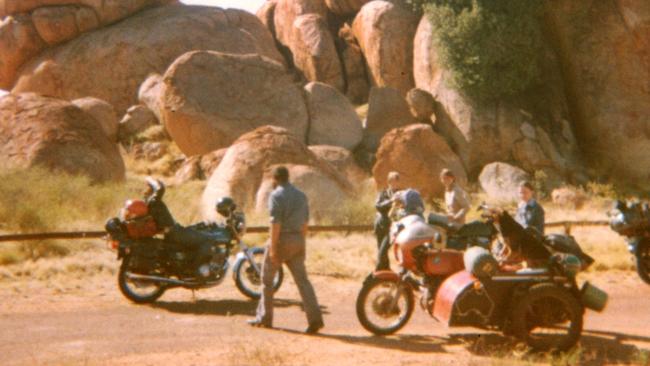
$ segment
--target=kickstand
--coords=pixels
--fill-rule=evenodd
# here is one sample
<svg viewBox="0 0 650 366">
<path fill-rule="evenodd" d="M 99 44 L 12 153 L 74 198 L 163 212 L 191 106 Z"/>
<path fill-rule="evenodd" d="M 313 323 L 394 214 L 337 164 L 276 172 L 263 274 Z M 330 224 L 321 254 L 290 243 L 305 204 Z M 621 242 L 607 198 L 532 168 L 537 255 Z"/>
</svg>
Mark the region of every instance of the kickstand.
<svg viewBox="0 0 650 366">
<path fill-rule="evenodd" d="M 195 302 L 196 302 L 195 290 L 193 289 L 191 290 L 192 294 L 192 301 Z"/>
</svg>

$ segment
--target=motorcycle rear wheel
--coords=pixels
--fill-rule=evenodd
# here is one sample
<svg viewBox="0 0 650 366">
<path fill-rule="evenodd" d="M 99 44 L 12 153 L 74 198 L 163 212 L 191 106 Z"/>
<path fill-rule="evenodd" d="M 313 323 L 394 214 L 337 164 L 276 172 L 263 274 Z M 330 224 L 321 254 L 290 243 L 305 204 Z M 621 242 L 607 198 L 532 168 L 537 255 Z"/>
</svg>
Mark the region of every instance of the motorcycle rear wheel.
<svg viewBox="0 0 650 366">
<path fill-rule="evenodd" d="M 239 291 L 244 295 L 253 300 L 260 300 L 262 288 L 261 276 L 247 259 L 244 259 L 236 264 L 233 270 L 234 274 L 235 284 Z M 259 247 L 251 248 L 251 255 L 257 266 L 261 270 L 264 258 L 264 248 Z M 280 267 L 274 280 L 273 288 L 275 292 L 281 287 L 284 277 L 283 268 Z"/>
<path fill-rule="evenodd" d="M 411 318 L 414 308 L 414 297 L 411 288 L 397 281 L 383 280 L 370 275 L 365 281 L 358 295 L 356 305 L 356 311 L 358 319 L 364 328 L 374 334 L 379 335 L 389 335 L 398 331 L 406 325 Z M 388 324 L 379 324 L 383 319 L 387 320 Z M 390 309 L 389 308 L 394 302 L 394 308 Z M 394 298 L 395 294 L 390 293 L 395 292 L 398 299 Z"/>
<path fill-rule="evenodd" d="M 512 313 L 512 330 L 515 336 L 523 341 L 533 349 L 541 351 L 565 351 L 573 347 L 578 341 L 582 333 L 584 309 L 581 304 L 571 292 L 552 283 L 542 283 L 531 287 L 514 306 Z"/>
<path fill-rule="evenodd" d="M 636 266 L 637 272 L 639 276 L 645 283 L 650 284 L 650 242 L 646 241 L 640 243 L 635 252 Z"/>
<path fill-rule="evenodd" d="M 164 294 L 166 287 L 163 285 L 152 282 L 148 282 L 132 280 L 128 278 L 128 274 L 130 271 L 133 258 L 134 257 L 128 256 L 123 259 L 118 275 L 118 286 L 121 292 L 126 298 L 135 303 L 140 304 L 153 303 Z"/>
</svg>

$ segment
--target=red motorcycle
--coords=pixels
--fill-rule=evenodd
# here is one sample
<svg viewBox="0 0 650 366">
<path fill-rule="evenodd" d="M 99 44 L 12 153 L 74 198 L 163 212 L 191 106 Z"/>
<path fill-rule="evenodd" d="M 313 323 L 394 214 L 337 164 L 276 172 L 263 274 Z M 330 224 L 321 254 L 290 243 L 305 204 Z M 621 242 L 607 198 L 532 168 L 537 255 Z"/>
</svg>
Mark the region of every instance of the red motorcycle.
<svg viewBox="0 0 650 366">
<path fill-rule="evenodd" d="M 356 308 L 358 319 L 364 328 L 377 335 L 393 334 L 407 324 L 413 312 L 416 292 L 421 295 L 420 304 L 435 319 L 450 326 L 471 326 L 484 329 L 498 330 L 521 339 L 533 348 L 540 350 L 566 350 L 576 344 L 582 332 L 582 321 L 585 308 L 602 311 L 607 301 L 607 294 L 587 282 L 579 289 L 575 275 L 594 261 L 582 252 L 571 236 L 552 235 L 542 238 L 521 227 L 505 212 L 493 212 L 483 217 L 498 229 L 504 244 L 493 246 L 507 249 L 499 251 L 499 259 L 483 248 L 473 247 L 465 253 L 440 247 L 443 242 L 438 229 L 429 225 L 418 216 L 409 216 L 395 223 L 391 231 L 396 260 L 401 267 L 400 272 L 380 271 L 368 275 L 357 298 Z M 540 268 L 518 269 L 522 261 Z"/>
</svg>

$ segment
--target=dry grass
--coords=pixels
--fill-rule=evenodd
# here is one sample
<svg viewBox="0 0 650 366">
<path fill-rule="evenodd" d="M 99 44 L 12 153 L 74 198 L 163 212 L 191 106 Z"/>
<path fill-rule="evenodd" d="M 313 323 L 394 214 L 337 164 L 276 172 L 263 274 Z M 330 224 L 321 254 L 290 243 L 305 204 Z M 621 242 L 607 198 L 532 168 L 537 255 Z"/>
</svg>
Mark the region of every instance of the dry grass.
<svg viewBox="0 0 650 366">
<path fill-rule="evenodd" d="M 300 355 L 290 350 L 275 343 L 257 343 L 255 344 L 242 344 L 230 349 L 228 356 L 228 365 L 237 366 L 279 366 L 303 364 Z"/>
<path fill-rule="evenodd" d="M 4 171 L 0 173 L 0 232 L 34 232 L 54 230 L 100 230 L 107 218 L 116 215 L 127 198 L 139 197 L 145 185 L 141 177 L 133 176 L 124 183 L 93 185 L 85 178 L 52 173 L 37 169 L 27 171 Z M 313 272 L 346 278 L 358 278 L 365 275 L 373 266 L 376 254 L 376 243 L 374 237 L 369 233 L 344 236 L 337 234 L 312 236 L 309 241 L 309 266 Z M 634 269 L 623 238 L 606 227 L 574 228 L 573 234 L 586 251 L 598 261 L 591 270 L 630 270 Z M 0 265 L 12 265 L 27 259 L 37 259 L 43 257 L 62 256 L 92 247 L 96 242 L 88 243 L 52 241 L 48 242 L 3 244 L 0 248 Z M 564 220 L 604 220 L 612 201 L 606 196 L 616 194 L 610 186 L 593 185 L 587 190 L 590 200 L 579 210 L 556 206 L 544 201 L 548 222 Z M 200 220 L 199 205 L 205 182 L 193 181 L 181 186 L 169 187 L 165 199 L 176 219 L 182 224 L 189 224 Z M 359 194 L 336 210 L 330 217 L 325 218 L 318 224 L 369 224 L 374 217 L 374 189 L 370 186 L 362 188 Z M 267 217 L 258 213 L 248 213 L 248 225 L 266 225 Z M 249 235 L 245 238 L 250 243 L 260 245 L 266 240 L 266 235 Z M 487 198 L 480 194 L 474 194 L 474 208 Z M 481 213 L 473 209 L 469 218 L 476 219 Z M 502 207 L 514 208 L 513 203 L 501 203 Z"/>
</svg>

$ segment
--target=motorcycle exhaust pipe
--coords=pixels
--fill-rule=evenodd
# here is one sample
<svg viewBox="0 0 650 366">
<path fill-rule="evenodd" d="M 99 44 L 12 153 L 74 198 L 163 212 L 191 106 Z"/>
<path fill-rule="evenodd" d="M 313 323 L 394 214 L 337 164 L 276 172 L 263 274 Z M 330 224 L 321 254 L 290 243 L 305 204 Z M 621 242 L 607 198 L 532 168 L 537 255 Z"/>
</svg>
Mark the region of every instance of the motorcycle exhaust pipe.
<svg viewBox="0 0 650 366">
<path fill-rule="evenodd" d="M 174 279 L 156 276 L 127 273 L 126 277 L 132 280 L 141 281 L 145 281 L 162 283 L 170 285 L 181 286 L 194 286 L 199 285 L 199 283 L 179 280 L 178 279 Z"/>
</svg>

